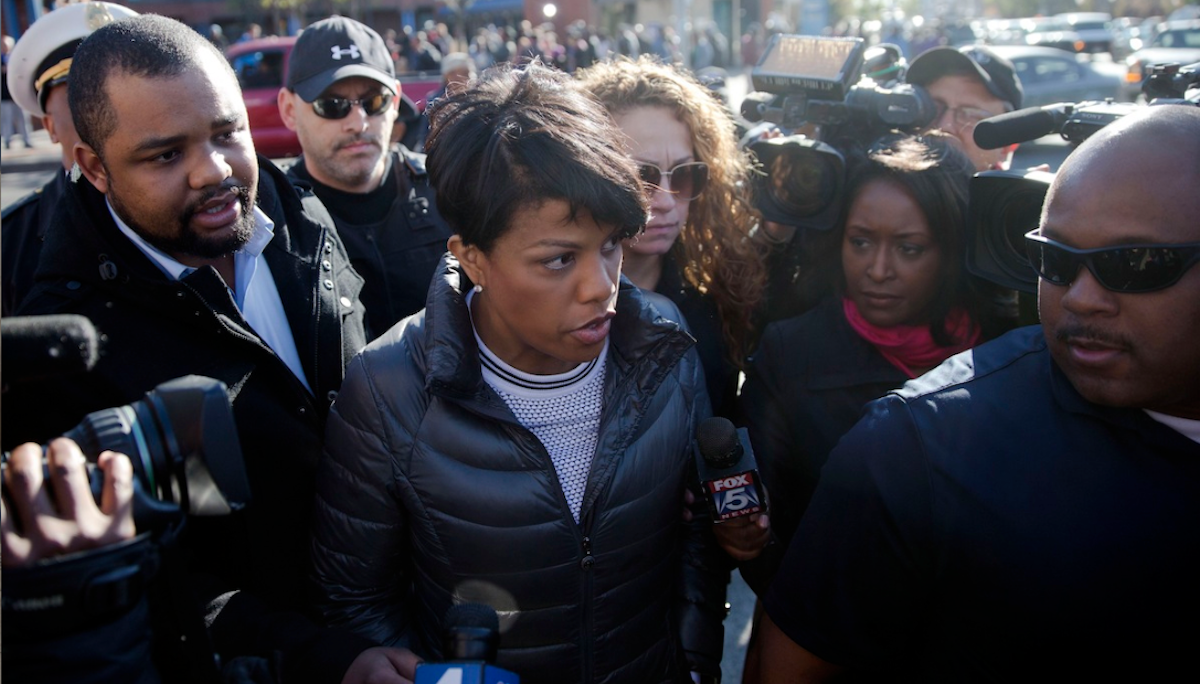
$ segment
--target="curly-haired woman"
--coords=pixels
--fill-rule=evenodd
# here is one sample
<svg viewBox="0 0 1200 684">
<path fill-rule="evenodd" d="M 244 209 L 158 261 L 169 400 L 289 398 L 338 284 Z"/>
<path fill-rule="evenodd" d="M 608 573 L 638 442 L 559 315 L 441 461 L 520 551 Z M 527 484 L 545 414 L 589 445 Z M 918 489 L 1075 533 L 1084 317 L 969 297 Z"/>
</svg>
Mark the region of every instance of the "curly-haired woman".
<svg viewBox="0 0 1200 684">
<path fill-rule="evenodd" d="M 733 118 L 719 100 L 688 73 L 645 57 L 598 63 L 578 73 L 585 88 L 595 95 L 614 117 L 650 191 L 651 216 L 643 234 L 626 241 L 624 274 L 642 289 L 665 295 L 679 306 L 698 343 L 715 414 L 732 415 L 738 373 L 753 344 L 756 311 L 762 297 L 766 274 L 760 245 L 748 238 L 757 221 L 743 194 L 751 168 L 749 157 L 737 147 Z"/>
</svg>

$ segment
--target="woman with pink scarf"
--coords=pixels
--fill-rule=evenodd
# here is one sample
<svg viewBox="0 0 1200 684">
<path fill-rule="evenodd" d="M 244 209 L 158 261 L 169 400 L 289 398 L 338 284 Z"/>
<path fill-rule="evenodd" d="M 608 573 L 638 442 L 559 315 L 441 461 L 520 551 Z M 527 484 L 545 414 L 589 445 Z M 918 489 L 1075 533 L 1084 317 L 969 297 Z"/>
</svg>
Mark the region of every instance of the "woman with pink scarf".
<svg viewBox="0 0 1200 684">
<path fill-rule="evenodd" d="M 774 541 L 760 556 L 741 568 L 755 590 L 764 591 L 808 503 L 827 456 L 842 435 L 856 423 L 865 404 L 1015 324 L 1015 308 L 1000 316 L 1002 293 L 970 276 L 965 269 L 965 219 L 969 182 L 974 170 L 968 159 L 945 136 L 889 136 L 849 163 L 842 223 L 837 230 L 817 237 L 807 283 L 818 304 L 805 314 L 769 325 L 751 362 L 739 402 L 771 500 L 770 518 Z"/>
</svg>

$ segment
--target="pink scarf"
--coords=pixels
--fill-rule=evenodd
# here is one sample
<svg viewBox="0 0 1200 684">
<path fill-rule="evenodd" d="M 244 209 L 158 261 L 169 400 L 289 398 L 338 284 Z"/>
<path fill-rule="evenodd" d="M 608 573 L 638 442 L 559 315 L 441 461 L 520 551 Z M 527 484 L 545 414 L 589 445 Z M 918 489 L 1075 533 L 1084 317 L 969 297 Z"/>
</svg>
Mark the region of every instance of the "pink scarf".
<svg viewBox="0 0 1200 684">
<path fill-rule="evenodd" d="M 858 335 L 875 346 L 885 359 L 904 372 L 910 378 L 918 377 L 912 369 L 926 369 L 937 365 L 951 356 L 976 346 L 982 337 L 981 329 L 971 319 L 967 312 L 960 308 L 952 310 L 945 321 L 951 339 L 961 341 L 946 347 L 939 346 L 933 339 L 928 325 L 913 326 L 901 325 L 885 328 L 877 327 L 864 319 L 851 299 L 843 297 L 843 313 L 852 328 Z"/>
</svg>

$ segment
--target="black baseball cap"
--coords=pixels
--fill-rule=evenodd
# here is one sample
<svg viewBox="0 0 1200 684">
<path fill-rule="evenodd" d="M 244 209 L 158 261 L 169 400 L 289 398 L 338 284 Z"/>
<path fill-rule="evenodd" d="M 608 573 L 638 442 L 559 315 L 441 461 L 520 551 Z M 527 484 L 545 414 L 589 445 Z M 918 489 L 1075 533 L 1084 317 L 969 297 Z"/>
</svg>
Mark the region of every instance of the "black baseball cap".
<svg viewBox="0 0 1200 684">
<path fill-rule="evenodd" d="M 988 91 L 998 98 L 1012 105 L 1013 109 L 1020 109 L 1023 96 L 1023 89 L 1014 67 L 1010 61 L 984 46 L 970 45 L 961 48 L 941 47 L 930 49 L 913 60 L 907 72 L 907 82 L 916 85 L 925 86 L 946 75 L 963 73 L 976 74 Z"/>
<path fill-rule="evenodd" d="M 292 50 L 285 86 L 307 102 L 312 102 L 333 83 L 346 78 L 356 76 L 374 79 L 394 92 L 397 88 L 394 65 L 389 51 L 382 37 L 375 31 L 362 23 L 345 17 L 335 16 L 316 22 L 302 31 Z"/>
</svg>

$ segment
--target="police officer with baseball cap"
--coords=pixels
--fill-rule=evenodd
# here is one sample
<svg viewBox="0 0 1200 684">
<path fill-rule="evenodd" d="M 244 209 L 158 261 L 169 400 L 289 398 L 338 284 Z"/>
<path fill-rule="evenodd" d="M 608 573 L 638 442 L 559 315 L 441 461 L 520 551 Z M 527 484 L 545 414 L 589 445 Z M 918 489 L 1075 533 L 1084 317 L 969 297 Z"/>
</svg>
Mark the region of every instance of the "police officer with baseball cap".
<svg viewBox="0 0 1200 684">
<path fill-rule="evenodd" d="M 984 46 L 971 45 L 960 48 L 940 47 L 926 51 L 913 60 L 907 72 L 907 82 L 924 87 L 937 105 L 937 117 L 930 127 L 942 130 L 954 136 L 960 147 L 970 158 L 978 171 L 1007 169 L 1017 145 L 991 150 L 984 150 L 976 145 L 973 138 L 974 126 L 981 120 L 1021 108 L 1023 89 L 1014 67 L 1010 61 Z"/>
<path fill-rule="evenodd" d="M 297 133 L 303 153 L 287 172 L 292 178 L 310 186 L 332 216 L 354 267 L 365 281 L 360 297 L 366 307 L 366 327 L 370 340 L 380 335 L 401 319 L 424 308 L 430 282 L 452 233 L 437 209 L 435 193 L 425 166 L 425 155 L 392 143 L 395 124 L 405 104 L 386 43 L 376 31 L 353 19 L 335 16 L 314 23 L 303 30 L 291 53 L 285 86 L 277 95 L 282 122 Z"/>
<path fill-rule="evenodd" d="M 2 284 L 0 288 L 0 315 L 10 316 L 31 287 L 43 241 L 55 208 L 66 187 L 68 170 L 73 166 L 73 147 L 79 140 L 73 124 L 68 103 L 66 85 L 75 51 L 83 39 L 102 26 L 139 14 L 133 10 L 114 3 L 95 1 L 68 5 L 47 14 L 33 23 L 16 44 L 9 58 L 9 87 L 13 98 L 24 111 L 39 118 L 53 141 L 61 146 L 63 173 L 59 173 L 43 187 L 6 208 L 2 215 Z"/>
</svg>

